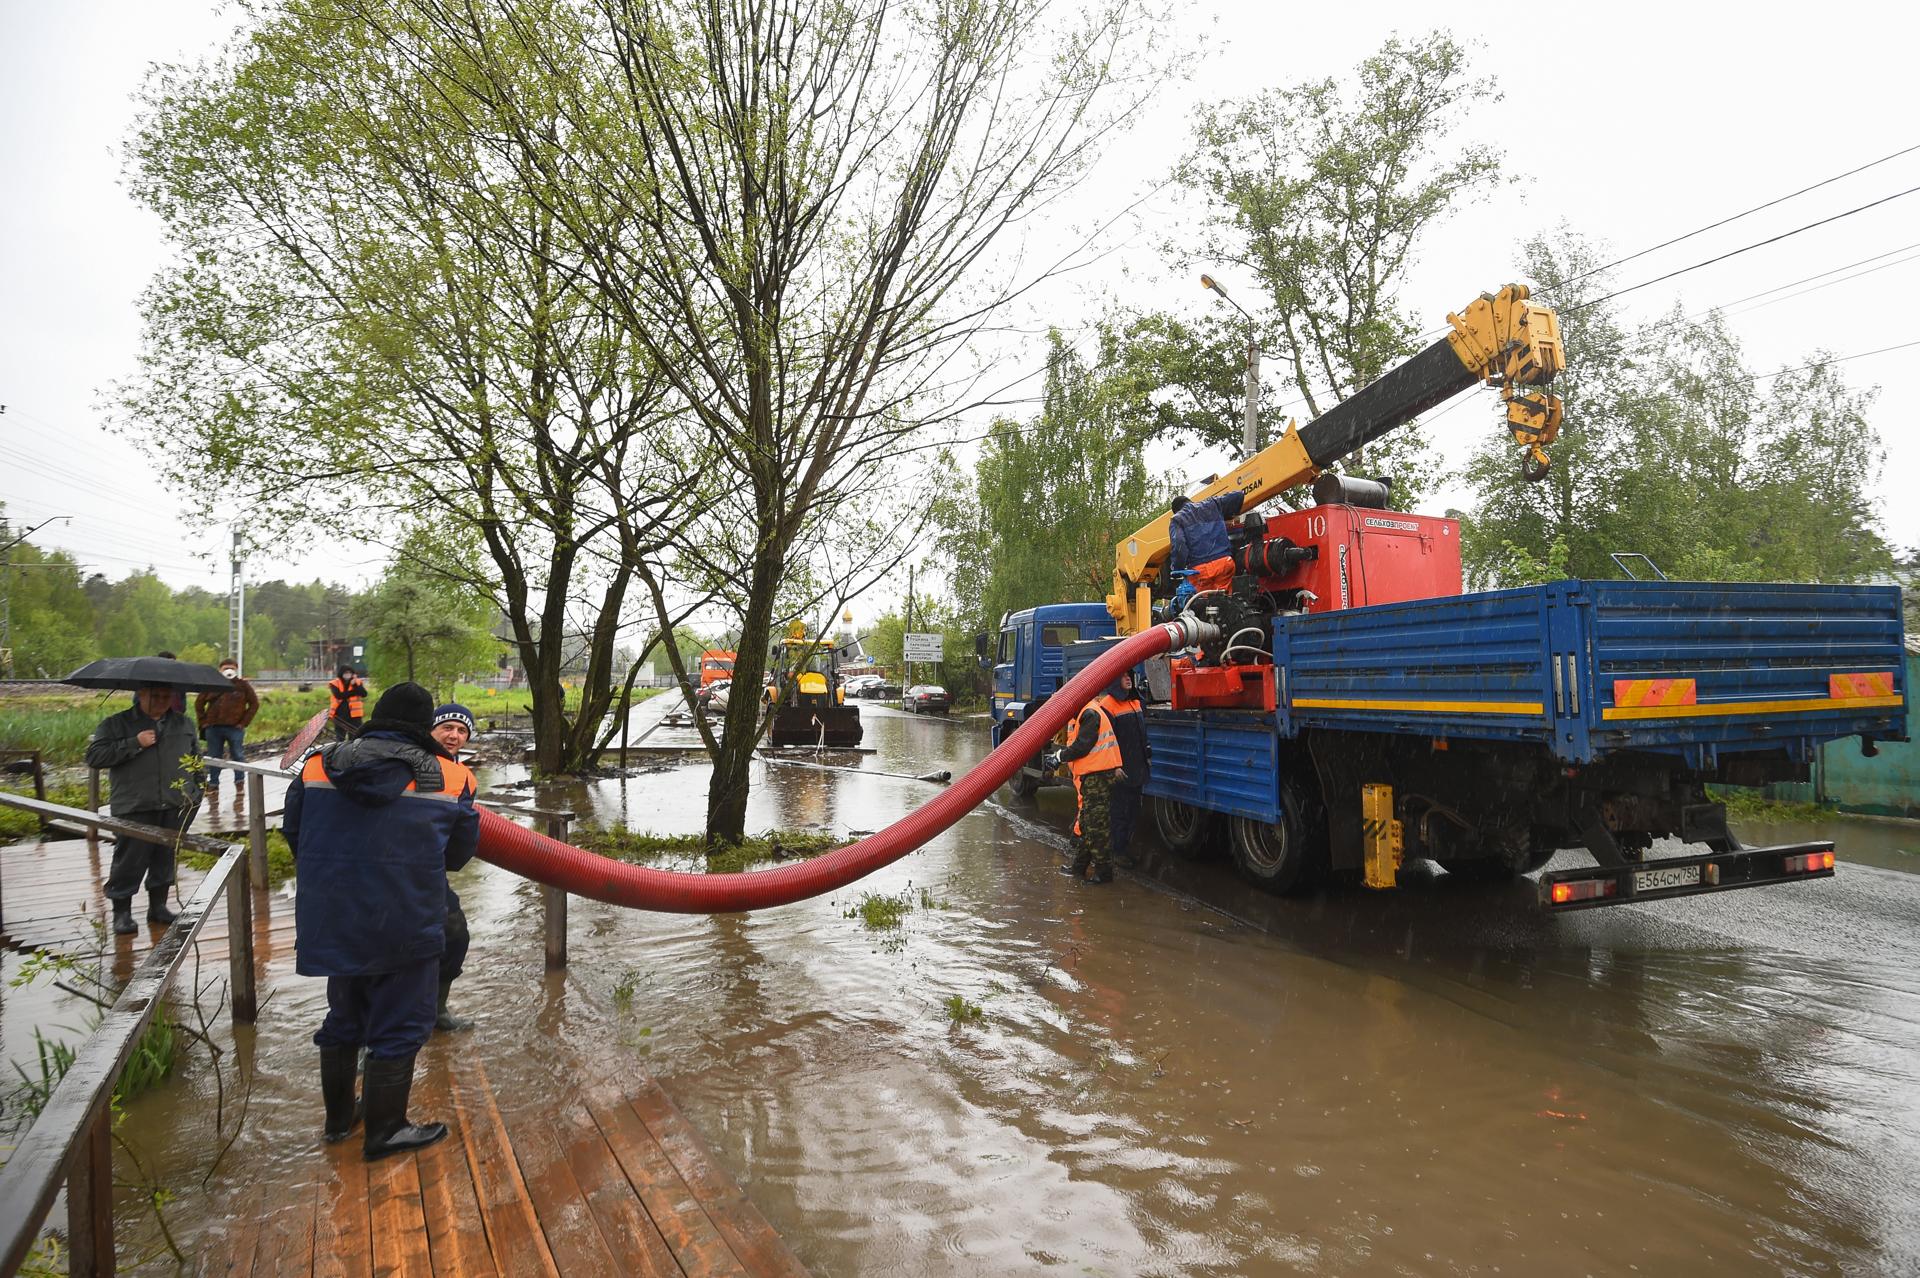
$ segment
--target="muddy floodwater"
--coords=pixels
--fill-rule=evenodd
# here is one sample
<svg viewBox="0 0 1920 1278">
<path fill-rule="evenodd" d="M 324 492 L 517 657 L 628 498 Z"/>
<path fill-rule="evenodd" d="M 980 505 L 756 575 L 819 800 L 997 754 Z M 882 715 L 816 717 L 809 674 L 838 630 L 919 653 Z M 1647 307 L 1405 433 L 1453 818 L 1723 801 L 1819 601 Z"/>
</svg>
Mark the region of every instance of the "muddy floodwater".
<svg viewBox="0 0 1920 1278">
<path fill-rule="evenodd" d="M 1224 862 L 1169 862 L 1143 830 L 1138 865 L 1109 888 L 1082 887 L 1054 873 L 1071 819 L 1068 791 L 1025 804 L 1004 792 L 923 850 L 836 896 L 749 916 L 671 917 L 574 902 L 568 972 L 541 973 L 538 893 L 485 865 L 458 874 L 475 946 L 455 1002 L 471 1014 L 495 1089 L 550 1085 L 555 1058 L 613 1077 L 642 1069 L 658 1079 L 815 1274 L 1891 1274 L 1920 1272 L 1920 885 L 1911 827 L 1847 821 L 1832 828 L 1845 862 L 1834 881 L 1541 918 L 1528 885 L 1462 886 L 1416 868 L 1403 891 L 1276 900 L 1240 885 Z M 324 1000 L 318 981 L 281 980 L 241 1052 L 257 1070 L 246 1132 L 205 1189 L 181 1184 L 169 1220 L 189 1240 L 236 1181 L 315 1153 L 319 1108 L 309 1034 Z M 912 780 L 765 766 L 749 825 L 872 831 L 934 796 L 938 787 Z M 595 819 L 660 830 L 698 828 L 707 778 L 700 767 L 678 768 L 553 794 Z M 868 755 L 835 760 L 868 771 L 962 770 L 984 753 L 983 728 L 866 709 Z M 198 1068 L 133 1108 L 126 1128 L 157 1166 L 204 1176 L 210 1072 Z M 871 930 L 855 913 L 864 893 L 896 895 L 912 906 L 897 929 Z M 1815 837 L 1820 831 L 1752 828 L 1749 843 Z"/>
</svg>

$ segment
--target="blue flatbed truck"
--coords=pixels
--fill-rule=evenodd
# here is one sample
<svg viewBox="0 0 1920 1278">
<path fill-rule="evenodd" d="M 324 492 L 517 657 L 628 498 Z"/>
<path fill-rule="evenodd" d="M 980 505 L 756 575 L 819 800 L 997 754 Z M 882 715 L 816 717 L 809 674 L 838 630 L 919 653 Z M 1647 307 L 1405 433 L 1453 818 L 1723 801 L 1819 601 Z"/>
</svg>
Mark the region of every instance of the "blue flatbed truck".
<svg viewBox="0 0 1920 1278">
<path fill-rule="evenodd" d="M 1705 786 L 1803 779 L 1820 744 L 1856 736 L 1864 748 L 1907 737 L 1901 596 L 1897 587 L 1571 580 L 1548 585 L 1271 618 L 1274 709 L 1183 709 L 1150 700 L 1145 709 L 1156 825 L 1171 849 L 1190 856 L 1225 844 L 1244 876 L 1276 892 L 1296 890 L 1331 874 L 1390 888 L 1404 857 L 1428 857 L 1460 876 L 1501 879 L 1541 868 L 1558 849 L 1585 847 L 1596 864 L 1542 877 L 1542 905 L 1562 910 L 1824 877 L 1833 873 L 1831 843 L 1743 850 Z M 1058 605 L 1008 617 L 996 656 L 996 742 L 1035 693 L 1029 673 L 1049 692 L 1115 641 L 1085 634 L 1059 648 L 1057 674 L 1043 640 L 1048 625 L 1100 628 L 1088 605 Z M 1705 849 L 1649 861 L 1654 840 L 1669 836 Z M 1157 692 L 1165 672 L 1141 672 Z"/>
</svg>

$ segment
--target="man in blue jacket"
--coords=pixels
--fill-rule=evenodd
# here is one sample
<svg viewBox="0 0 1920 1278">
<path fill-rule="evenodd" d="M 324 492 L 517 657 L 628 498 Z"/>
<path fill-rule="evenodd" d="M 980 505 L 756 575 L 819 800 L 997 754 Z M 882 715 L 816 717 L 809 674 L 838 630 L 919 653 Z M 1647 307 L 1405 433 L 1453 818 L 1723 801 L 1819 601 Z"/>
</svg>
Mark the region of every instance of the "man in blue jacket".
<svg viewBox="0 0 1920 1278">
<path fill-rule="evenodd" d="M 1226 521 L 1240 515 L 1244 502 L 1244 494 L 1235 489 L 1201 501 L 1192 501 L 1184 496 L 1176 496 L 1171 503 L 1172 513 L 1169 526 L 1169 573 L 1191 569 L 1193 587 L 1197 592 L 1231 587 L 1234 572 Z"/>
<path fill-rule="evenodd" d="M 430 736 L 434 700 L 426 689 L 409 681 L 386 690 L 357 737 L 310 752 L 285 798 L 284 833 L 297 859 L 296 971 L 327 978 L 329 1012 L 313 1040 L 320 1049 L 326 1141 L 347 1139 L 355 1122 L 354 1083 L 358 1050 L 366 1047 L 363 1154 L 367 1161 L 424 1147 L 446 1136 L 444 1123 L 412 1124 L 406 1114 L 416 1055 L 434 1029 L 439 962 L 444 948 L 446 873 L 470 861 L 477 845 L 478 815 L 473 805 L 475 779 Z"/>
</svg>

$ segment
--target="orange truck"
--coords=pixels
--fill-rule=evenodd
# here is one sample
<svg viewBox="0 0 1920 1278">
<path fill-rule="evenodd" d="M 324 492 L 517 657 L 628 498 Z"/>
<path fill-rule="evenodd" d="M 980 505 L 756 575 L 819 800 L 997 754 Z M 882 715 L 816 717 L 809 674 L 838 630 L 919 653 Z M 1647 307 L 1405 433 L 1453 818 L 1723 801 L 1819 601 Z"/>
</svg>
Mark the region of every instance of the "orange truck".
<svg viewBox="0 0 1920 1278">
<path fill-rule="evenodd" d="M 707 650 L 702 652 L 699 662 L 700 676 L 700 686 L 705 687 L 719 681 L 731 680 L 736 652 L 731 650 Z"/>
</svg>

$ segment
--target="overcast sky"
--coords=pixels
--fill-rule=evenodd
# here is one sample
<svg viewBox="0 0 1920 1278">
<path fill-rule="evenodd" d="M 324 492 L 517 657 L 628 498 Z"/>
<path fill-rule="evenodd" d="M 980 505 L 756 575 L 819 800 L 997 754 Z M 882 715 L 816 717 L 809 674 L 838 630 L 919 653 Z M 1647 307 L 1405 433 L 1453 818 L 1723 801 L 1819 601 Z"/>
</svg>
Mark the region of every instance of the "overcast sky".
<svg viewBox="0 0 1920 1278">
<path fill-rule="evenodd" d="M 1346 72 L 1393 31 L 1412 36 L 1442 21 L 1480 46 L 1474 65 L 1505 88 L 1503 103 L 1464 122 L 1461 136 L 1501 145 L 1521 182 L 1472 204 L 1427 240 L 1403 301 L 1435 325 L 1478 293 L 1517 278 L 1518 243 L 1562 221 L 1628 254 L 1920 142 L 1920 117 L 1913 105 L 1920 4 L 1785 7 L 1665 4 L 1557 5 L 1478 11 L 1429 5 L 1303 6 L 1222 1 L 1189 7 L 1182 36 L 1207 57 L 1058 218 L 1087 224 L 1136 197 L 1180 157 L 1190 103 Z M 192 530 L 171 515 L 148 458 L 102 428 L 102 390 L 137 367 L 137 297 L 167 253 L 155 220 L 132 204 L 118 180 L 134 93 L 149 63 L 197 56 L 218 44 L 233 20 L 202 1 L 107 3 L 0 0 L 0 402 L 0 496 L 17 528 L 55 515 L 72 517 L 34 536 L 114 578 L 149 564 L 173 585 L 225 586 L 224 530 Z M 1627 300 L 1632 317 L 1722 305 L 1856 263 L 1861 265 L 1731 309 L 1733 327 L 1758 372 L 1801 364 L 1816 347 L 1844 357 L 1920 340 L 1911 298 L 1920 272 L 1920 193 L 1640 291 Z M 1171 272 L 1154 247 L 1178 230 L 1171 200 L 1159 199 L 1120 231 L 1126 248 L 1041 298 L 1041 313 L 1070 330 L 1112 300 L 1128 305 L 1205 307 L 1197 282 Z M 1622 267 L 1617 283 L 1631 285 L 1920 184 L 1920 150 Z M 1920 545 L 1920 442 L 1909 425 L 1920 396 L 1920 345 L 1846 363 L 1850 382 L 1882 389 L 1874 417 L 1888 457 L 1877 491 L 1886 533 L 1897 545 Z M 330 546 L 253 562 L 248 574 L 364 582 L 385 558 L 378 548 Z M 1486 403 L 1450 413 L 1432 429 L 1455 464 L 1477 436 L 1500 429 L 1497 409 Z M 1197 475 L 1226 461 L 1193 458 Z"/>
</svg>

